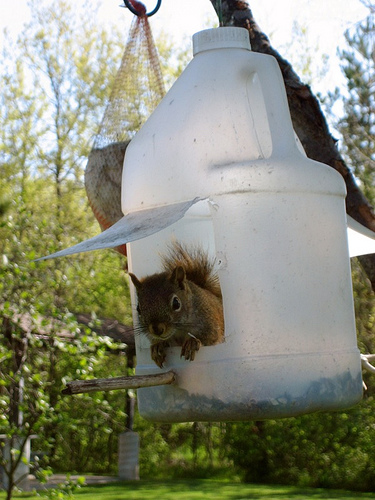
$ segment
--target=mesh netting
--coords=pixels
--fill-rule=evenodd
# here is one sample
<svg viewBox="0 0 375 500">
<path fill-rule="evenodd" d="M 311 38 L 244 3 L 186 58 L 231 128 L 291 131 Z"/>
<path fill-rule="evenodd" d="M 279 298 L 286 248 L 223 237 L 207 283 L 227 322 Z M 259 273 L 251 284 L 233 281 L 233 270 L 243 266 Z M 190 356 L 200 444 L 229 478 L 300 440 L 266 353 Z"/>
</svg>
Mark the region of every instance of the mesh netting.
<svg viewBox="0 0 375 500">
<path fill-rule="evenodd" d="M 141 5 L 142 15 L 133 18 L 124 53 L 99 130 L 95 138 L 93 148 L 90 154 L 85 172 L 85 186 L 90 205 L 100 225 L 102 230 L 107 229 L 123 216 L 121 209 L 121 184 L 124 156 L 128 143 L 157 105 L 165 93 L 158 56 L 148 20 L 143 6 L 137 2 L 137 11 Z M 125 254 L 125 246 L 118 251 Z"/>
<path fill-rule="evenodd" d="M 147 15 L 135 16 L 132 22 L 127 43 L 120 67 L 115 79 L 109 102 L 104 114 L 100 128 L 94 143 L 94 148 L 101 148 L 112 143 L 131 139 L 162 98 L 165 92 L 157 51 L 153 39 Z"/>
</svg>

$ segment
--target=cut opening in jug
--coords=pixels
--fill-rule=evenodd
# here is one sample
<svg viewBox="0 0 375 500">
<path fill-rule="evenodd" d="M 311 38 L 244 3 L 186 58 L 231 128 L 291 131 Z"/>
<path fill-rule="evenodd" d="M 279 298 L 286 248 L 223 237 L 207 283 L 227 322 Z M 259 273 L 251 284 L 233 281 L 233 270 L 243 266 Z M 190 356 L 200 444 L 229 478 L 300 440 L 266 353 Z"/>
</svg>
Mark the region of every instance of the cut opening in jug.
<svg viewBox="0 0 375 500">
<path fill-rule="evenodd" d="M 185 217 L 168 228 L 154 235 L 128 245 L 129 268 L 132 285 L 132 299 L 137 348 L 143 353 L 148 365 L 160 368 L 187 361 L 194 361 L 202 357 L 200 351 L 216 347 L 225 341 L 225 330 L 222 295 L 218 272 L 220 261 L 216 256 L 213 226 L 208 200 L 199 202 L 186 213 Z"/>
</svg>

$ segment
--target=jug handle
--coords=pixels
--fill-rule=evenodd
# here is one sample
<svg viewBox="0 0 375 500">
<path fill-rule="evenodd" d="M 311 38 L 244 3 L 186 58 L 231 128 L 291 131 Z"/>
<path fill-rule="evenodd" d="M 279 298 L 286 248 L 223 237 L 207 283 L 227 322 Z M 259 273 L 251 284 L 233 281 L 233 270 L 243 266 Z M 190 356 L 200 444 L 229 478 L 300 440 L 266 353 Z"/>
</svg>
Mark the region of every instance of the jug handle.
<svg viewBox="0 0 375 500">
<path fill-rule="evenodd" d="M 272 151 L 271 156 L 283 157 L 288 156 L 296 156 L 300 157 L 301 153 L 298 148 L 292 123 L 287 98 L 285 87 L 281 72 L 277 62 L 273 56 L 262 54 L 256 54 L 257 57 L 255 63 L 256 65 L 249 76 L 257 74 L 261 83 L 261 89 L 268 120 L 269 129 L 272 143 Z"/>
</svg>

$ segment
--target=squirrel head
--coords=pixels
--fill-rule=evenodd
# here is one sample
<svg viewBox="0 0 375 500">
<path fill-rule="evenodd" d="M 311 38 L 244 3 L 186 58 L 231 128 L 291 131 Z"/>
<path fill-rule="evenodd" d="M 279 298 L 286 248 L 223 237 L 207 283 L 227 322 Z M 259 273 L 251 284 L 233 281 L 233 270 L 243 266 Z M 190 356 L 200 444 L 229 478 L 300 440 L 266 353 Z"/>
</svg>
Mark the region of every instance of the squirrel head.
<svg viewBox="0 0 375 500">
<path fill-rule="evenodd" d="M 165 272 L 148 276 L 140 280 L 133 274 L 128 273 L 136 289 L 138 301 L 137 311 L 141 328 L 148 335 L 151 340 L 155 341 L 167 340 L 176 335 L 181 330 L 181 326 L 188 322 L 190 311 L 189 303 L 190 291 L 186 278 L 186 273 L 183 266 L 177 265 L 171 273 Z"/>
</svg>

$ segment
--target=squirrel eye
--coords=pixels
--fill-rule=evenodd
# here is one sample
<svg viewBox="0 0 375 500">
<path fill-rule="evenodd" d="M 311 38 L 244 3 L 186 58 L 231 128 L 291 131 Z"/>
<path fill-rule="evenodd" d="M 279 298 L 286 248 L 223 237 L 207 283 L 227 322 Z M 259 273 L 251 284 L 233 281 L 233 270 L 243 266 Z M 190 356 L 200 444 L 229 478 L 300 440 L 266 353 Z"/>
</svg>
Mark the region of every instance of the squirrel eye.
<svg viewBox="0 0 375 500">
<path fill-rule="evenodd" d="M 140 314 L 141 316 L 141 312 L 139 304 L 138 304 L 136 309 L 139 316 Z"/>
<path fill-rule="evenodd" d="M 172 299 L 172 303 L 171 303 L 173 311 L 179 311 L 181 308 L 181 303 L 179 299 L 175 294 Z"/>
</svg>

